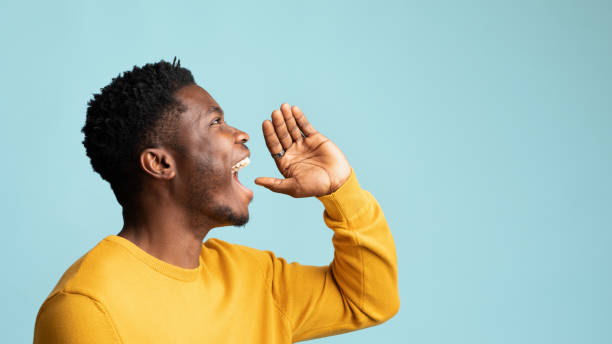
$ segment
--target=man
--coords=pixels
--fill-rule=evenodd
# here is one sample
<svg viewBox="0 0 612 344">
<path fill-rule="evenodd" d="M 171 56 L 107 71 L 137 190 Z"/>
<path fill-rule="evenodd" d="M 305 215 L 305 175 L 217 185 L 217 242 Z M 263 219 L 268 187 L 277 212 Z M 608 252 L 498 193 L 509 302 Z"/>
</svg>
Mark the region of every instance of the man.
<svg viewBox="0 0 612 344">
<path fill-rule="evenodd" d="M 107 236 L 68 269 L 40 308 L 36 321 L 34 343 L 288 343 L 345 332 L 382 323 L 393 316 L 399 309 L 396 258 L 394 242 L 380 207 L 371 194 L 361 188 L 351 167 L 337 146 L 311 126 L 300 109 L 284 103 L 262 126 L 267 146 L 284 179 L 262 177 L 255 180 L 258 185 L 295 197 L 316 197 L 325 205 L 324 222 L 334 233 L 335 257 L 329 266 L 308 266 L 287 262 L 272 253 L 213 239 L 202 242 L 212 228 L 230 225 L 241 226 L 249 220 L 248 207 L 254 194 L 238 181 L 238 171 L 249 163 L 248 134 L 229 125 L 220 106 L 206 91 L 195 83 L 190 71 L 175 63 L 162 61 L 123 73 L 89 101 L 83 142 L 94 170 L 107 180 L 123 209 L 124 226 L 118 234 Z"/>
</svg>

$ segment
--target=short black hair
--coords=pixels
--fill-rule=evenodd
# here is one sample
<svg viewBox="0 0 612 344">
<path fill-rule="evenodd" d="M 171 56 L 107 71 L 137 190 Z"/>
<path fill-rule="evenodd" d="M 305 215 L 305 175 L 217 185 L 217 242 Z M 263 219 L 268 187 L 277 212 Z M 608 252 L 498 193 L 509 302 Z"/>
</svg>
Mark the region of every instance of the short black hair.
<svg viewBox="0 0 612 344">
<path fill-rule="evenodd" d="M 180 113 L 184 112 L 185 108 L 174 96 L 175 92 L 187 85 L 195 84 L 194 78 L 189 70 L 180 66 L 175 57 L 172 64 L 163 60 L 140 67 L 134 66 L 131 71 L 126 71 L 116 77 L 89 100 L 85 123 L 81 131 L 84 135 L 83 143 L 94 171 L 110 184 L 119 203 L 125 206 L 127 188 L 132 194 L 140 185 L 136 177 L 139 156 L 143 149 L 165 145 L 175 146 L 176 130 Z"/>
</svg>

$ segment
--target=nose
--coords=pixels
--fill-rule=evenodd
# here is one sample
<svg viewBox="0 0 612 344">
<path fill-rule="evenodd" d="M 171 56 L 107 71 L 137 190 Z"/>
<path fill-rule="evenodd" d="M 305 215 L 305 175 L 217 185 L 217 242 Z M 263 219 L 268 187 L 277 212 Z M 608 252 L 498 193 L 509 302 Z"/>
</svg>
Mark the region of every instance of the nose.
<svg viewBox="0 0 612 344">
<path fill-rule="evenodd" d="M 236 128 L 235 129 L 234 137 L 236 143 L 245 143 L 249 140 L 249 136 L 247 133 Z"/>
</svg>

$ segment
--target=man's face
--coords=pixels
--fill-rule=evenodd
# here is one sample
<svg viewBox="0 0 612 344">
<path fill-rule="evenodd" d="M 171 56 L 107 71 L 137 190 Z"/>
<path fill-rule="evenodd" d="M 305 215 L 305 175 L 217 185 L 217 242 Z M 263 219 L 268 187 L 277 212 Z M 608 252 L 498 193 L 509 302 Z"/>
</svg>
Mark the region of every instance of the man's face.
<svg viewBox="0 0 612 344">
<path fill-rule="evenodd" d="M 188 109 L 180 115 L 177 143 L 181 150 L 173 154 L 176 158 L 176 192 L 192 216 L 193 225 L 199 225 L 213 220 L 215 226 L 233 225 L 238 226 L 244 225 L 249 219 L 248 206 L 254 194 L 239 182 L 237 176 L 238 172 L 233 172 L 232 167 L 251 154 L 245 144 L 249 138 L 248 134 L 228 125 L 225 121 L 223 112 L 215 100 L 202 88 L 196 85 L 182 87 L 174 96 Z"/>
</svg>

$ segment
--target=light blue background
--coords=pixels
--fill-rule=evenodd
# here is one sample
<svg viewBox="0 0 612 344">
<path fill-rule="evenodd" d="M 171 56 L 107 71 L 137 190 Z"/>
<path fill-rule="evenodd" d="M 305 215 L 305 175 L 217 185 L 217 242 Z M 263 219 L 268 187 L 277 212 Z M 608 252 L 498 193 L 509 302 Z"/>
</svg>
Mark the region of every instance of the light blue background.
<svg viewBox="0 0 612 344">
<path fill-rule="evenodd" d="M 252 184 L 256 176 L 278 175 L 260 134 L 260 122 L 284 101 L 301 106 L 313 124 L 345 152 L 363 187 L 371 191 L 382 205 L 395 237 L 399 257 L 401 309 L 397 316 L 381 326 L 312 342 L 323 343 L 612 343 L 612 161 L 612 3 L 608 1 L 434 1 L 430 2 L 282 1 L 272 2 L 202 1 L 169 3 L 104 1 L 26 2 L 4 1 L 0 4 L 1 42 L 0 127 L 2 196 L 0 201 L 3 233 L 1 331 L 4 343 L 31 342 L 36 311 L 67 267 L 106 235 L 118 233 L 122 225 L 120 209 L 107 183 L 92 171 L 81 142 L 87 100 L 113 77 L 133 66 L 177 56 L 224 108 L 229 122 L 251 134 L 252 164 L 241 173 L 241 181 L 255 191 L 250 223 L 244 228 L 220 228 L 212 236 L 273 251 L 293 262 L 324 265 L 332 259 L 331 232 L 323 226 L 322 207 L 316 199 L 295 200 Z"/>
</svg>

